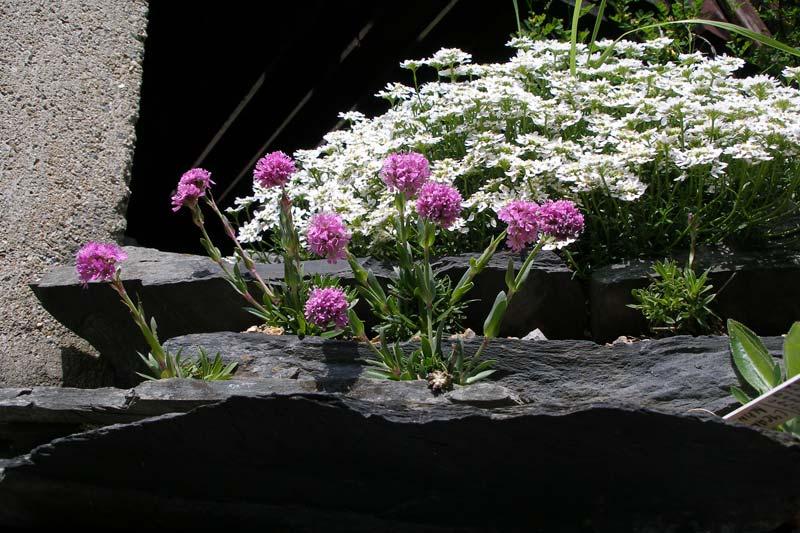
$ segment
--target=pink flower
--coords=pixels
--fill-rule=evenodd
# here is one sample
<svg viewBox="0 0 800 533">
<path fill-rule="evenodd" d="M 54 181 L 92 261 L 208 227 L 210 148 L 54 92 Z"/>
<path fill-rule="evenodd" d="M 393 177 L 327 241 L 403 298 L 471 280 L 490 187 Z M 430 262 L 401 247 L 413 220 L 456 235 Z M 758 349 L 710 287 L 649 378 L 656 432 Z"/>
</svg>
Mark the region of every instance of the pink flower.
<svg viewBox="0 0 800 533">
<path fill-rule="evenodd" d="M 337 260 L 346 258 L 345 250 L 351 238 L 350 234 L 347 230 L 340 217 L 336 214 L 320 213 L 311 218 L 307 232 L 307 239 L 308 245 L 312 252 L 317 255 L 326 258 L 329 263 L 335 263 Z"/>
<path fill-rule="evenodd" d="M 430 220 L 445 228 L 452 226 L 460 214 L 461 210 L 462 197 L 456 189 L 448 185 L 434 182 L 426 182 L 420 190 L 416 204 L 417 213 L 423 218 Z"/>
<path fill-rule="evenodd" d="M 404 193 L 407 199 L 413 197 L 427 180 L 430 175 L 429 163 L 423 154 L 413 152 L 407 153 L 392 153 L 385 160 L 380 173 L 382 179 L 390 190 Z"/>
<path fill-rule="evenodd" d="M 549 236 L 559 243 L 566 243 L 578 238 L 584 229 L 584 217 L 573 202 L 568 200 L 560 200 L 556 201 L 548 201 L 542 204 L 539 209 L 538 223 L 541 234 Z"/>
<path fill-rule="evenodd" d="M 172 198 L 173 212 L 177 212 L 180 208 L 185 206 L 190 208 L 196 205 L 199 198 L 205 195 L 209 186 L 214 183 L 211 179 L 211 173 L 205 169 L 199 168 L 195 168 L 188 171 L 181 176 L 177 189 Z"/>
<path fill-rule="evenodd" d="M 509 247 L 516 252 L 522 251 L 528 245 L 537 241 L 539 232 L 539 205 L 534 202 L 519 200 L 511 202 L 499 211 L 498 218 L 508 225 L 507 232 L 507 242 Z"/>
<path fill-rule="evenodd" d="M 297 170 L 294 161 L 284 153 L 280 151 L 275 151 L 259 159 L 253 173 L 254 181 L 264 188 L 269 188 L 283 186 L 287 183 L 289 179 Z"/>
<path fill-rule="evenodd" d="M 345 294 L 343 290 L 338 288 L 331 287 L 329 288 L 314 288 L 311 292 L 305 306 L 305 318 L 311 323 L 323 328 L 329 326 L 332 322 L 339 328 L 344 328 L 348 323 L 348 318 L 347 313 L 349 305 Z"/>
<path fill-rule="evenodd" d="M 89 242 L 80 249 L 76 256 L 76 269 L 78 276 L 84 287 L 91 281 L 113 281 L 116 273 L 117 264 L 127 258 L 127 253 L 115 244 L 107 243 Z"/>
</svg>

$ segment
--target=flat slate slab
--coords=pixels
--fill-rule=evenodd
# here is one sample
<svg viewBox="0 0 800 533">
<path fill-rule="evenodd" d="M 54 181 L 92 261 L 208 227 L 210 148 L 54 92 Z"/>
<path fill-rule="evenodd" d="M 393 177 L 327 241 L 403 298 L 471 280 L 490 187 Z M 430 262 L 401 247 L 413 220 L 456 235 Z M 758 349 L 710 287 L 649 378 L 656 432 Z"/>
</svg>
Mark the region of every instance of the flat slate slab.
<svg viewBox="0 0 800 533">
<path fill-rule="evenodd" d="M 236 397 L 182 414 L 171 414 L 122 425 L 115 425 L 56 440 L 33 450 L 28 456 L 0 463 L 0 524 L 11 526 L 89 526 L 123 524 L 127 527 L 236 528 L 266 527 L 285 531 L 553 531 L 674 531 L 735 532 L 770 531 L 792 520 L 800 504 L 800 444 L 786 435 L 723 423 L 717 419 L 669 415 L 647 409 L 597 405 L 556 412 L 536 404 L 492 410 L 442 403 L 420 410 L 325 394 L 303 394 L 290 396 Z"/>
<path fill-rule="evenodd" d="M 160 337 L 164 339 L 184 334 L 220 331 L 242 331 L 259 322 L 243 309 L 245 302 L 225 281 L 218 266 L 205 256 L 169 253 L 140 247 L 125 247 L 129 257 L 123 264 L 122 279 L 130 295 L 141 297 L 147 314 L 156 318 Z M 110 362 L 114 372 L 114 382 L 96 385 L 134 386 L 139 380 L 135 373 L 146 371 L 137 354 L 147 349 L 142 337 L 116 293 L 104 284 L 91 284 L 85 289 L 79 284 L 73 267 L 63 266 L 52 269 L 31 287 L 45 309 L 69 329 L 88 341 Z M 503 331 L 504 335 L 521 336 L 538 327 L 550 338 L 582 338 L 587 323 L 585 301 L 581 286 L 554 253 L 544 251 L 537 258 L 527 284 L 512 303 Z M 468 325 L 479 331 L 497 293 L 503 286 L 508 254 L 501 251 L 475 281 L 477 285 L 467 297 L 474 300 L 467 309 Z M 323 260 L 304 262 L 305 274 L 328 274 L 340 277 L 344 283 L 353 283 L 352 274 L 346 261 L 332 265 Z M 467 266 L 470 255 L 439 259 L 437 271 L 458 280 Z M 277 264 L 258 264 L 257 269 L 265 279 L 277 283 L 283 279 L 283 265 Z M 393 274 L 390 266 L 367 258 L 362 264 L 374 271 L 379 280 L 386 282 Z M 368 320 L 367 312 L 362 311 L 361 316 Z M 523 261 L 515 257 L 518 268 Z"/>
<path fill-rule="evenodd" d="M 522 401 L 553 409 L 575 409 L 601 403 L 610 403 L 649 408 L 678 415 L 696 407 L 722 412 L 737 405 L 730 395 L 730 386 L 737 383 L 730 359 L 727 337 L 678 337 L 607 346 L 588 341 L 526 341 L 494 338 L 485 352 L 486 357 L 497 361 L 492 381 L 517 394 Z M 225 361 L 238 361 L 237 376 L 248 379 L 286 377 L 315 380 L 322 391 L 345 392 L 362 385 L 365 367 L 362 361 L 374 357 L 366 345 L 352 342 L 325 340 L 316 337 L 272 336 L 256 333 L 224 333 L 196 334 L 170 339 L 165 345 L 171 350 L 192 354 L 202 347 L 211 354 L 220 353 Z M 765 338 L 766 345 L 778 356 L 782 345 L 782 338 Z M 468 353 L 474 353 L 480 341 L 478 337 L 466 344 Z"/>
</svg>

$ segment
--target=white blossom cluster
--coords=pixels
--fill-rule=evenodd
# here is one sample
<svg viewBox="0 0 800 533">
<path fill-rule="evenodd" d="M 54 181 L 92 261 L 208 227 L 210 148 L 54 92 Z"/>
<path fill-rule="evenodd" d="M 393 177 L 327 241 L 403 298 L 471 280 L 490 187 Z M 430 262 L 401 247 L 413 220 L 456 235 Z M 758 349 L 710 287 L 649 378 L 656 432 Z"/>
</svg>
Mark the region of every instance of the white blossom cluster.
<svg viewBox="0 0 800 533">
<path fill-rule="evenodd" d="M 355 111 L 340 115 L 350 123 L 349 129 L 328 132 L 319 148 L 294 153 L 299 168 L 288 188 L 295 200 L 294 217 L 303 234 L 306 220 L 317 211 L 338 212 L 354 233 L 376 241 L 389 237 L 387 221 L 393 211 L 392 198 L 378 175 L 384 158 L 391 152 L 411 150 L 422 152 L 430 159 L 433 179 L 457 186 L 464 196 L 465 218 L 455 228 L 468 233 L 472 224 L 495 222 L 494 214 L 511 199 L 576 198 L 580 193 L 601 188 L 618 199 L 632 201 L 647 193 L 649 176 L 663 171 L 681 180 L 698 171 L 712 180 L 722 180 L 732 168 L 747 168 L 778 157 L 794 159 L 800 146 L 800 91 L 768 76 L 733 77 L 744 61 L 726 56 L 708 58 L 699 53 L 682 55 L 675 61 L 661 61 L 669 40 L 618 43 L 604 64 L 596 60 L 611 41 L 597 42 L 599 50 L 590 57 L 585 46 L 578 48 L 576 77 L 569 73 L 569 43 L 515 38 L 509 43 L 517 52 L 507 63 L 473 65 L 469 53 L 447 48 L 429 58 L 402 63 L 407 69 L 435 68 L 440 79 L 416 88 L 393 82 L 377 95 L 392 102 L 389 112 L 370 119 Z M 259 241 L 262 231 L 278 226 L 278 191 L 255 188 L 253 196 L 236 199 L 236 211 L 250 205 L 255 216 L 239 230 L 243 242 Z M 799 72 L 789 68 L 783 75 L 796 80 Z"/>
</svg>

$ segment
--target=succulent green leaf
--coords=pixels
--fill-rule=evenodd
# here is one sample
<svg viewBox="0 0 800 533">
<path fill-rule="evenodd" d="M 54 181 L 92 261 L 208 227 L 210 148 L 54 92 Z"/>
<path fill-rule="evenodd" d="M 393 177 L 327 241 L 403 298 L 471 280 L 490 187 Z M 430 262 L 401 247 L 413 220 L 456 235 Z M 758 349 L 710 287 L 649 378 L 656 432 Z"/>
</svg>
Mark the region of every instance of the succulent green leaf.
<svg viewBox="0 0 800 533">
<path fill-rule="evenodd" d="M 790 329 L 784 341 L 784 347 L 783 356 L 786 369 L 786 376 L 787 380 L 799 374 L 800 374 L 800 322 L 795 322 Z"/>
<path fill-rule="evenodd" d="M 738 401 L 743 405 L 749 403 L 752 399 L 740 388 L 735 386 L 731 386 L 731 393 L 737 401 Z"/>
<path fill-rule="evenodd" d="M 497 296 L 491 309 L 484 323 L 484 336 L 490 338 L 496 337 L 499 332 L 500 326 L 506 310 L 508 303 L 505 291 L 501 291 Z"/>
<path fill-rule="evenodd" d="M 746 382 L 761 394 L 765 393 L 779 384 L 781 379 L 776 379 L 775 369 L 776 365 L 766 348 L 761 341 L 749 328 L 731 318 L 728 322 L 728 329 L 731 351 L 735 365 Z"/>
</svg>

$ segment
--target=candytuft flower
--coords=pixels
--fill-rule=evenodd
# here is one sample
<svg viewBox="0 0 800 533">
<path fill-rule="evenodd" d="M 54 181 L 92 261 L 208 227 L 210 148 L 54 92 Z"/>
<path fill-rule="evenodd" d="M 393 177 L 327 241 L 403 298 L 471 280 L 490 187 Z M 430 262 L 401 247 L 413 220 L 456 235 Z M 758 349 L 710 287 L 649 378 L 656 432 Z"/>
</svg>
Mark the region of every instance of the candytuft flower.
<svg viewBox="0 0 800 533">
<path fill-rule="evenodd" d="M 339 328 L 344 328 L 348 323 L 348 318 L 347 313 L 349 305 L 345 294 L 343 290 L 338 288 L 330 287 L 328 288 L 314 288 L 311 292 L 305 306 L 305 318 L 311 323 L 323 328 L 333 323 Z"/>
<path fill-rule="evenodd" d="M 310 221 L 307 233 L 307 239 L 308 245 L 311 251 L 318 256 L 325 257 L 329 263 L 335 263 L 337 260 L 346 258 L 345 249 L 350 240 L 351 236 L 342 221 L 341 217 L 335 214 L 327 213 L 320 213 L 312 217 Z"/>
<path fill-rule="evenodd" d="M 196 205 L 199 198 L 205 196 L 207 190 L 210 185 L 215 183 L 211 180 L 211 173 L 205 169 L 199 168 L 194 168 L 184 173 L 181 177 L 176 191 L 172 197 L 172 209 L 175 213 L 182 207 L 192 208 Z"/>
<path fill-rule="evenodd" d="M 550 237 L 556 241 L 556 246 L 562 246 L 571 242 L 578 238 L 582 232 L 584 227 L 584 217 L 573 202 L 568 200 L 560 200 L 556 201 L 548 201 L 539 206 L 538 220 L 539 232 L 544 236 Z"/>
<path fill-rule="evenodd" d="M 406 153 L 391 153 L 384 161 L 380 174 L 383 181 L 391 190 L 404 193 L 407 199 L 413 197 L 420 189 L 430 176 L 430 170 L 428 161 L 423 154 L 413 152 Z"/>
<path fill-rule="evenodd" d="M 116 271 L 118 263 L 128 258 L 125 251 L 115 244 L 107 243 L 89 242 L 80 249 L 76 256 L 76 271 L 81 282 L 85 288 L 90 281 L 113 281 Z"/>
<path fill-rule="evenodd" d="M 534 202 L 518 200 L 511 202 L 499 211 L 498 218 L 508 225 L 507 232 L 507 242 L 509 247 L 516 252 L 522 251 L 527 245 L 537 241 L 539 232 L 539 210 L 540 206 Z"/>
<path fill-rule="evenodd" d="M 426 182 L 420 190 L 416 204 L 416 209 L 421 218 L 431 221 L 445 228 L 451 227 L 461 213 L 462 195 L 454 188 L 445 184 L 433 182 Z"/>
<path fill-rule="evenodd" d="M 285 185 L 289 179 L 297 170 L 294 161 L 287 155 L 279 150 L 268 154 L 260 159 L 257 163 L 253 173 L 254 181 L 264 188 L 271 188 Z"/>
</svg>

